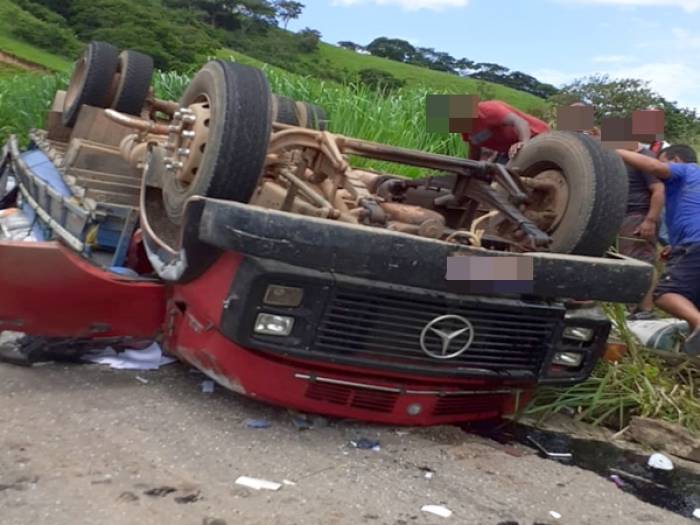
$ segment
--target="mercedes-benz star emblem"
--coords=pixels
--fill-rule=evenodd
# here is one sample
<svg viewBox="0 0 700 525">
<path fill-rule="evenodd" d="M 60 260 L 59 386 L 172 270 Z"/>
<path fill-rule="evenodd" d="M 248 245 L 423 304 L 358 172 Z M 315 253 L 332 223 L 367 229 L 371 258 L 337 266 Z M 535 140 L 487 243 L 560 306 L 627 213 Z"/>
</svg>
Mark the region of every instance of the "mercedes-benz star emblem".
<svg viewBox="0 0 700 525">
<path fill-rule="evenodd" d="M 468 349 L 473 342 L 474 334 L 474 330 L 472 324 L 466 318 L 456 315 L 444 315 L 435 318 L 424 327 L 420 335 L 420 345 L 423 351 L 429 356 L 438 359 L 450 359 L 458 356 Z M 432 333 L 436 335 L 439 339 L 441 343 L 440 353 L 430 349 L 425 339 Z M 458 340 L 460 344 L 457 348 Z M 453 349 L 450 353 L 451 345 Z"/>
</svg>

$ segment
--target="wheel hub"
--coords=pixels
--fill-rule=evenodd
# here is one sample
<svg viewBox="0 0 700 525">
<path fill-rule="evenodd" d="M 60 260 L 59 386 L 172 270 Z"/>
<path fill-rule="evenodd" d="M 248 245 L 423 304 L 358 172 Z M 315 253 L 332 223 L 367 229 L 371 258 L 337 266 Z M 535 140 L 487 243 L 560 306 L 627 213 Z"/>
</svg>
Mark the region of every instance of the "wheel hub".
<svg viewBox="0 0 700 525">
<path fill-rule="evenodd" d="M 207 144 L 211 113 L 209 101 L 195 102 L 187 107 L 182 107 L 174 113 L 170 128 L 166 147 L 167 155 L 165 159 L 165 168 L 172 175 L 184 186 L 189 186 L 196 176 Z"/>
</svg>

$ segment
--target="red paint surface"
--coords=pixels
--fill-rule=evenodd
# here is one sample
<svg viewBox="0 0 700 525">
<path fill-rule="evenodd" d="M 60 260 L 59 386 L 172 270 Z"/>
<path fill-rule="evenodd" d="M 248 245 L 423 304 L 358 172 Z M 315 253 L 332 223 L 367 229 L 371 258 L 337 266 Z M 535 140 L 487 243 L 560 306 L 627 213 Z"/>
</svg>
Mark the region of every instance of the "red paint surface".
<svg viewBox="0 0 700 525">
<path fill-rule="evenodd" d="M 160 330 L 164 319 L 165 305 L 165 288 L 161 283 L 132 280 L 104 271 L 81 258 L 69 249 L 56 242 L 27 243 L 1 241 L 0 246 L 0 330 L 15 330 L 35 335 L 62 337 L 83 337 L 93 335 L 103 337 L 123 336 L 154 337 Z M 100 330 L 95 327 L 107 327 Z"/>
<path fill-rule="evenodd" d="M 462 422 L 494 418 L 511 413 L 515 410 L 514 395 L 491 395 L 492 390 L 517 387 L 524 390 L 520 398 L 521 406 L 529 397 L 532 385 L 495 382 L 482 379 L 468 380 L 454 380 L 407 376 L 399 373 L 383 372 L 281 357 L 243 348 L 225 337 L 217 330 L 224 300 L 240 263 L 240 256 L 227 252 L 203 277 L 191 283 L 174 287 L 169 306 L 165 345 L 168 350 L 204 372 L 224 386 L 265 402 L 302 411 L 337 417 L 400 425 L 428 425 Z M 452 413 L 434 413 L 447 401 L 436 395 L 398 394 L 387 404 L 387 394 L 360 389 L 316 383 L 297 378 L 295 374 L 315 375 L 344 381 L 413 390 L 434 391 L 483 390 L 483 394 L 450 400 Z M 408 415 L 407 408 L 413 404 L 420 404 L 421 412 L 418 416 Z"/>
</svg>

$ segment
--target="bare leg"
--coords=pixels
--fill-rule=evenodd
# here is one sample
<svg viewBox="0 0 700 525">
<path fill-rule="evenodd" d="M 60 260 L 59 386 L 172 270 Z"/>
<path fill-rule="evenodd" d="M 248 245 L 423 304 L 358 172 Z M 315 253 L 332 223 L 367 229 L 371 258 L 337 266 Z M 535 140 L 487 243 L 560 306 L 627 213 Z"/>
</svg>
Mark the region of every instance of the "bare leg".
<svg viewBox="0 0 700 525">
<path fill-rule="evenodd" d="M 681 295 L 674 293 L 667 293 L 656 299 L 656 305 L 675 317 L 682 319 L 688 322 L 691 333 L 700 328 L 700 312 L 693 303 Z"/>
</svg>

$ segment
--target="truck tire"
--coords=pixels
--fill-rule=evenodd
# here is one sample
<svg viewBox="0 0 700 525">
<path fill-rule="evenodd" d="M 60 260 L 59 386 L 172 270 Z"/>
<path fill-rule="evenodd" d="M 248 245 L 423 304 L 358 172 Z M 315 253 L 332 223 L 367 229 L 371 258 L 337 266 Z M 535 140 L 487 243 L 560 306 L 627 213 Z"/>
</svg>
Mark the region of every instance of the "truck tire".
<svg viewBox="0 0 700 525">
<path fill-rule="evenodd" d="M 272 100 L 274 119 L 277 122 L 294 126 L 299 126 L 299 120 L 297 114 L 295 101 L 288 97 L 277 95 L 273 95 Z"/>
<path fill-rule="evenodd" d="M 328 121 L 325 110 L 320 106 L 306 102 L 296 102 L 299 126 L 322 131 L 326 130 Z"/>
<path fill-rule="evenodd" d="M 510 163 L 510 167 L 520 170 L 521 178 L 535 177 L 546 172 L 559 172 L 567 185 L 567 198 L 557 224 L 547 232 L 552 237 L 551 252 L 601 257 L 611 247 L 622 223 L 626 211 L 628 188 L 628 180 L 624 164 L 618 155 L 603 148 L 598 142 L 583 134 L 557 131 L 537 136 L 528 143 Z"/>
<path fill-rule="evenodd" d="M 154 69 L 153 60 L 150 56 L 131 50 L 125 50 L 119 55 L 117 72 L 119 76 L 119 81 L 110 107 L 120 112 L 135 115 L 140 115 L 149 91 Z"/>
<path fill-rule="evenodd" d="M 176 177 L 165 175 L 163 183 L 163 201 L 169 219 L 176 224 L 181 224 L 187 200 L 194 195 L 243 202 L 250 200 L 262 172 L 271 131 L 271 98 L 268 82 L 263 72 L 258 69 L 231 62 L 217 60 L 207 63 L 194 77 L 179 102 L 181 108 L 186 108 L 194 104 L 203 104 L 208 109 L 210 116 L 205 122 L 207 136 L 204 144 L 199 148 L 201 155 L 191 180 L 185 184 Z"/>
<path fill-rule="evenodd" d="M 73 127 L 83 104 L 103 108 L 109 105 L 109 97 L 114 76 L 118 66 L 118 58 L 119 54 L 117 48 L 107 43 L 93 41 L 88 46 L 77 62 L 74 69 L 66 94 L 62 115 L 62 124 L 67 127 Z"/>
</svg>

